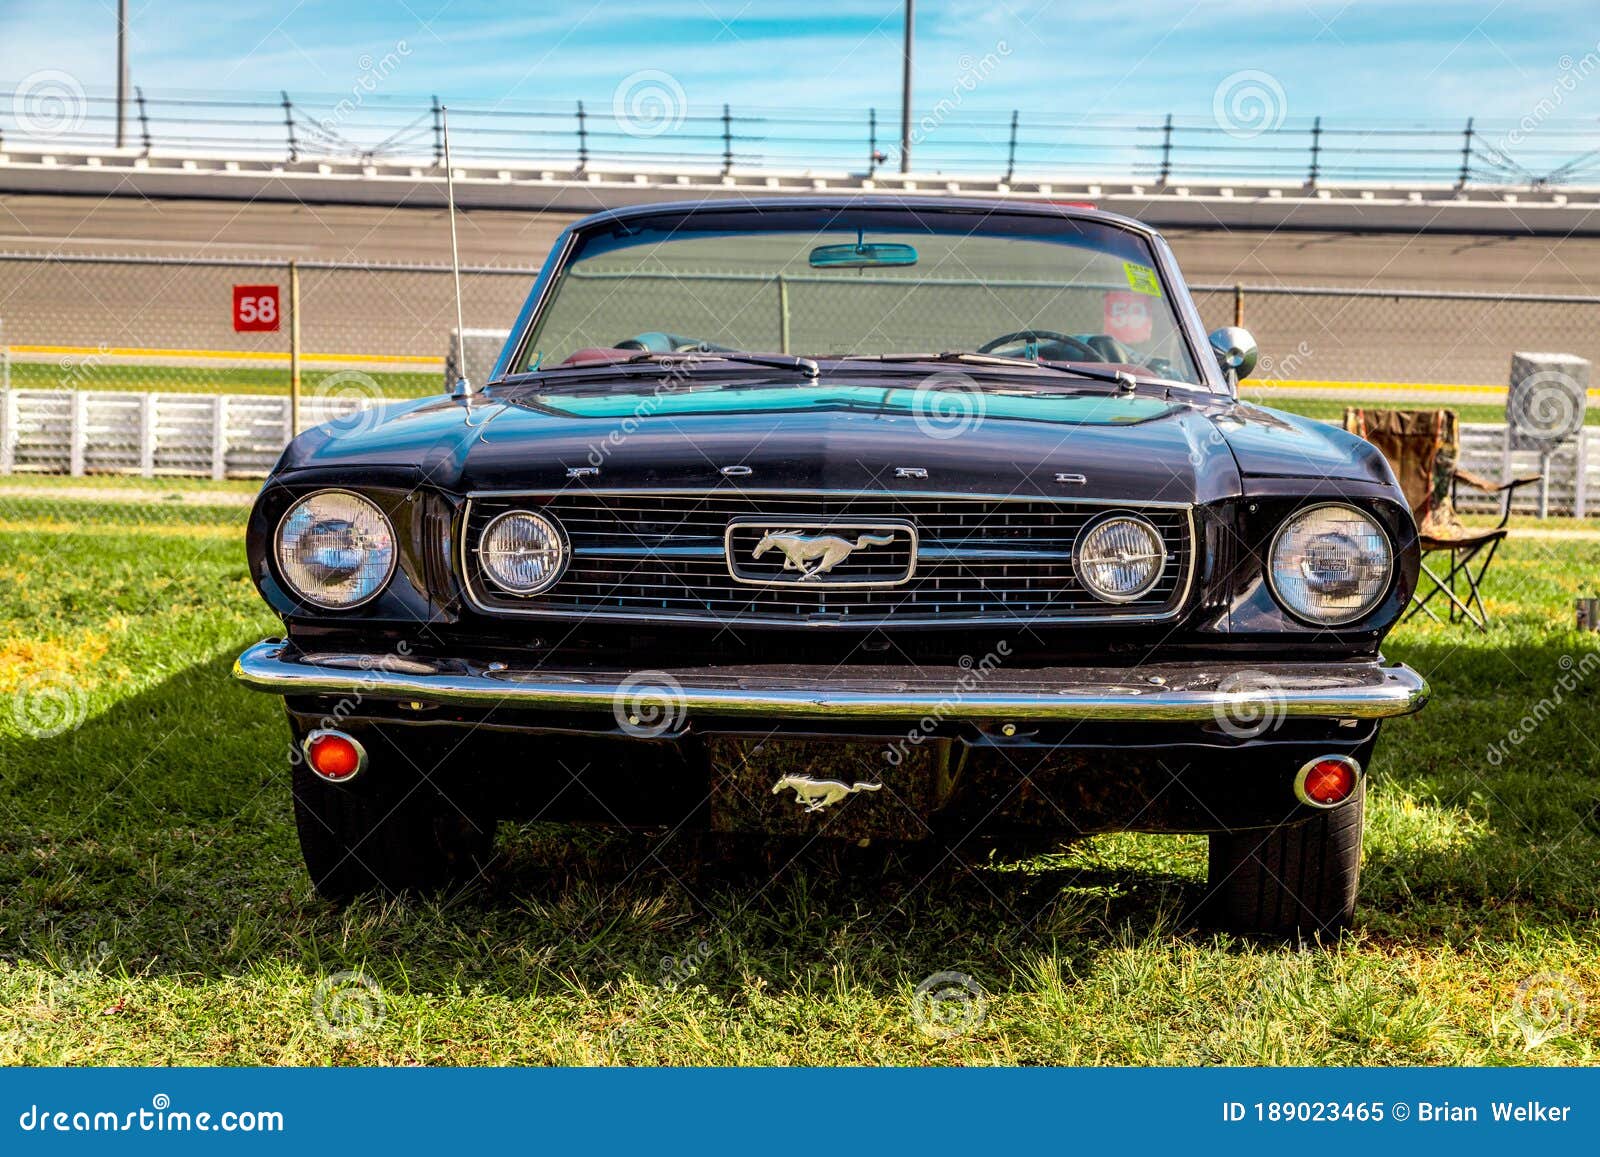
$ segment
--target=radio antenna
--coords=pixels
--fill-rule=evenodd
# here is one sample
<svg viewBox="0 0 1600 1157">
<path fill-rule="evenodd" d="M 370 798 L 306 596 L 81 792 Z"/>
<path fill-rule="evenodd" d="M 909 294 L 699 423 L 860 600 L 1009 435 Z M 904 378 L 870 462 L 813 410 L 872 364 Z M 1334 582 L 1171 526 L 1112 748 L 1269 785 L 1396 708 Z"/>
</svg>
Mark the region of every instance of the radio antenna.
<svg viewBox="0 0 1600 1157">
<path fill-rule="evenodd" d="M 453 167 L 451 158 L 447 107 L 441 106 L 441 128 L 446 175 L 447 201 L 450 232 L 452 272 L 455 298 L 457 379 L 452 388 L 453 396 L 471 395 L 475 390 L 466 373 L 466 348 L 467 342 L 463 321 L 459 255 L 453 186 Z"/>
</svg>

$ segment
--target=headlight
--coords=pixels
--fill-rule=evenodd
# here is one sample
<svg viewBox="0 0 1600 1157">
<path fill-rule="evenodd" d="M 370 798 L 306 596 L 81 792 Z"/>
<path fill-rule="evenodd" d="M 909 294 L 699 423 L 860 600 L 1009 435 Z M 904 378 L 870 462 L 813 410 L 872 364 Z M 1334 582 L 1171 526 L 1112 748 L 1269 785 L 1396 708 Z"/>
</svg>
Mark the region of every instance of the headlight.
<svg viewBox="0 0 1600 1157">
<path fill-rule="evenodd" d="M 1081 583 L 1098 598 L 1112 602 L 1132 601 L 1147 593 L 1158 581 L 1164 568 L 1166 548 L 1159 531 L 1146 519 L 1134 514 L 1116 514 L 1105 516 L 1089 525 L 1081 536 L 1074 552 L 1075 571 Z"/>
<path fill-rule="evenodd" d="M 1359 619 L 1374 607 L 1387 590 L 1394 554 L 1387 534 L 1372 517 L 1352 507 L 1331 504 L 1313 507 L 1294 514 L 1280 527 L 1271 547 L 1269 574 L 1274 594 L 1289 612 L 1315 625 L 1338 625 Z"/>
<path fill-rule="evenodd" d="M 512 510 L 497 516 L 484 528 L 477 550 L 482 571 L 494 585 L 511 594 L 532 595 L 547 589 L 560 577 L 567 559 L 567 545 L 559 526 L 553 519 L 530 511 Z"/>
<path fill-rule="evenodd" d="M 394 531 L 387 517 L 372 501 L 350 491 L 328 490 L 312 494 L 294 503 L 279 523 L 276 538 L 276 553 L 280 574 L 291 591 L 302 600 L 320 608 L 334 610 L 350 609 L 371 599 L 381 591 L 394 571 L 396 560 Z"/>
</svg>

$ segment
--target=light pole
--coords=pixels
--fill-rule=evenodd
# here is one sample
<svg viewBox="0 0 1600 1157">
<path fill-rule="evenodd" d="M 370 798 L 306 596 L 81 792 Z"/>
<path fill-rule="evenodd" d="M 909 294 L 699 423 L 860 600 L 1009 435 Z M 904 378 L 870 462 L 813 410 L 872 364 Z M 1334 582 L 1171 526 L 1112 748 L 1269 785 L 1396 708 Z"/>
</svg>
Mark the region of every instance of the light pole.
<svg viewBox="0 0 1600 1157">
<path fill-rule="evenodd" d="M 905 6 L 901 129 L 900 152 L 900 171 L 907 174 L 910 170 L 911 154 L 912 87 L 914 11 L 914 0 L 906 0 Z"/>
<path fill-rule="evenodd" d="M 118 0 L 117 19 L 117 62 L 115 145 L 119 150 L 124 146 L 127 78 L 126 40 L 127 23 L 126 0 Z"/>
</svg>

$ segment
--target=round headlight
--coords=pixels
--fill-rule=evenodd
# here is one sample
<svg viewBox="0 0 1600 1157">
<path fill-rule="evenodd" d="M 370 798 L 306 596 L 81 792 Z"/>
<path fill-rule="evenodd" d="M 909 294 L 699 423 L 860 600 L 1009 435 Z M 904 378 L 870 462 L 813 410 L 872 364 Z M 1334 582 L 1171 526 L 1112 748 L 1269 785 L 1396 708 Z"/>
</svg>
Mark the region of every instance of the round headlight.
<svg viewBox="0 0 1600 1157">
<path fill-rule="evenodd" d="M 1386 593 L 1392 569 L 1393 549 L 1386 533 L 1371 516 L 1349 506 L 1330 504 L 1303 509 L 1287 519 L 1278 531 L 1271 548 L 1269 574 L 1273 592 L 1288 612 L 1314 625 L 1337 625 L 1352 622 L 1369 612 Z"/>
<path fill-rule="evenodd" d="M 371 599 L 381 591 L 395 570 L 396 554 L 394 530 L 385 514 L 371 501 L 350 491 L 328 490 L 309 495 L 292 505 L 279 523 L 276 538 L 276 553 L 280 574 L 291 591 L 302 600 L 320 608 L 334 610 L 350 609 Z"/>
<path fill-rule="evenodd" d="M 567 546 L 559 526 L 552 518 L 526 510 L 512 510 L 497 516 L 485 527 L 478 546 L 480 565 L 488 580 L 505 592 L 518 595 L 532 595 L 547 589 L 560 577 L 567 559 Z"/>
<path fill-rule="evenodd" d="M 1091 523 L 1080 537 L 1074 555 L 1075 571 L 1081 583 L 1098 598 L 1112 602 L 1132 601 L 1147 593 L 1158 581 L 1163 571 L 1167 552 L 1160 532 L 1147 520 L 1134 514 L 1112 514 Z"/>
</svg>

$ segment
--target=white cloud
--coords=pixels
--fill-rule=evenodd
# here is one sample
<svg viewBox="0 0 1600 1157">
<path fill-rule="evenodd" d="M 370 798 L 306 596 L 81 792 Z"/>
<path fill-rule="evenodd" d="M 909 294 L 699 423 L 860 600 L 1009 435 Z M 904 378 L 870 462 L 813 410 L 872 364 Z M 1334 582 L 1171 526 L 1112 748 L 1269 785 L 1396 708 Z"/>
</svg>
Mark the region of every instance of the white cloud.
<svg viewBox="0 0 1600 1157">
<path fill-rule="evenodd" d="M 133 0 L 133 78 L 148 89 L 228 87 L 263 92 L 343 91 L 358 78 L 362 54 L 382 55 L 403 38 L 411 52 L 383 91 L 478 101 L 608 102 L 619 79 L 644 68 L 671 72 L 695 106 L 863 111 L 873 105 L 891 123 L 899 105 L 900 16 L 895 0 L 812 3 L 805 18 L 780 20 L 773 6 L 730 0 L 617 0 L 509 9 L 490 0 L 401 0 L 379 4 L 236 0 L 221 20 L 212 0 Z M 1240 69 L 1261 69 L 1279 78 L 1294 118 L 1427 120 L 1516 119 L 1547 95 L 1559 77 L 1558 58 L 1595 51 L 1595 34 L 1556 0 L 1440 5 L 1429 0 L 1146 0 L 1138 5 L 996 0 L 926 0 L 920 5 L 916 104 L 924 108 L 950 92 L 965 56 L 980 56 L 1003 39 L 1009 48 L 1000 67 L 964 99 L 964 109 L 1023 110 L 1023 120 L 1119 114 L 1208 116 L 1216 83 Z M 40 68 L 62 69 L 102 92 L 115 83 L 112 9 L 98 0 L 57 0 L 0 8 L 0 80 L 14 82 Z M 1599 73 L 1566 95 L 1560 115 L 1568 120 L 1600 115 Z"/>
</svg>

